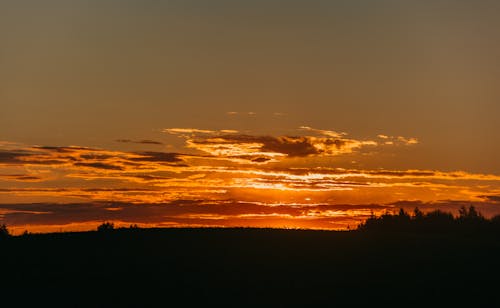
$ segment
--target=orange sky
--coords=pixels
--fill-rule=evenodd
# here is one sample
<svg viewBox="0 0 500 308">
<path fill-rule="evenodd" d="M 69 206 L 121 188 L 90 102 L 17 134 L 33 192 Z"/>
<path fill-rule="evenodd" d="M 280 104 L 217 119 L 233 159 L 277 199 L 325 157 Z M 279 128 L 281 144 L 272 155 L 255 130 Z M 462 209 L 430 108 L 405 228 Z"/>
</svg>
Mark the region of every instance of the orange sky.
<svg viewBox="0 0 500 308">
<path fill-rule="evenodd" d="M 373 160 L 378 156 L 393 155 L 403 148 L 418 148 L 419 140 L 415 137 L 378 135 L 365 139 L 353 139 L 346 133 L 303 126 L 296 129 L 296 134 L 287 136 L 253 135 L 232 129 L 214 130 L 187 128 L 167 128 L 162 130 L 162 140 L 182 139 L 184 146 L 174 151 L 173 146 L 162 141 L 118 139 L 115 143 L 138 146 L 136 151 L 122 151 L 74 146 L 56 147 L 26 145 L 2 141 L 0 155 L 0 170 L 1 194 L 0 216 L 16 230 L 27 229 L 34 231 L 75 230 L 94 228 L 100 221 L 111 220 L 123 225 L 136 223 L 147 226 L 242 226 L 341 229 L 353 227 L 373 213 L 378 214 L 403 207 L 410 210 L 417 206 L 424 210 L 441 209 L 455 212 L 460 206 L 474 204 L 488 216 L 500 213 L 500 176 L 492 174 L 470 173 L 461 171 L 373 169 L 363 168 L 364 160 Z"/>
</svg>

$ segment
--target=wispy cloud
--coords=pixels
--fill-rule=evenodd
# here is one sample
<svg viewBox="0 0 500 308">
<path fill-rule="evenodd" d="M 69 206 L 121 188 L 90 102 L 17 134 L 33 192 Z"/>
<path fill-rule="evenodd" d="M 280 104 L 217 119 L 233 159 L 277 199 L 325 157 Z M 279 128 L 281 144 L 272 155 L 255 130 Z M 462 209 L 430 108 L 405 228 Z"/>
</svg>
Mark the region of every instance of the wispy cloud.
<svg viewBox="0 0 500 308">
<path fill-rule="evenodd" d="M 230 111 L 226 112 L 226 115 L 231 116 L 253 116 L 257 115 L 257 113 L 253 111 L 240 112 L 238 111 Z"/>
<path fill-rule="evenodd" d="M 418 144 L 418 140 L 415 138 L 408 138 L 400 136 L 399 137 L 398 135 L 397 140 L 402 142 L 407 145 Z"/>
<path fill-rule="evenodd" d="M 340 133 L 339 133 L 335 131 L 327 130 L 315 129 L 311 127 L 307 126 L 301 126 L 299 129 L 306 131 L 313 132 L 318 134 L 336 138 L 341 138 L 346 135 L 348 134 L 344 132 Z"/>
<path fill-rule="evenodd" d="M 125 143 L 146 144 L 144 145 L 163 145 L 163 143 L 161 142 L 156 141 L 152 140 L 139 140 L 121 139 L 117 139 L 116 142 Z"/>
<path fill-rule="evenodd" d="M 212 130 L 208 130 L 192 128 L 168 128 L 163 131 L 172 134 L 213 134 L 217 132 L 217 131 Z"/>
<path fill-rule="evenodd" d="M 11 181 L 9 180 L 24 182 L 36 182 L 44 180 L 41 177 L 27 174 L 0 174 L 0 180 L 2 180 Z"/>
</svg>

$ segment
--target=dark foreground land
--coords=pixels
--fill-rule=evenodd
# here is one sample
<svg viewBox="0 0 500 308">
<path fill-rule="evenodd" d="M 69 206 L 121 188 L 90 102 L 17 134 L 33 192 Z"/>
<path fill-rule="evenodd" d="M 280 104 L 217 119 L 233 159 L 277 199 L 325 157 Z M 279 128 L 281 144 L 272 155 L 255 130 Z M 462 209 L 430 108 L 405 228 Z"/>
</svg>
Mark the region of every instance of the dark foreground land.
<svg viewBox="0 0 500 308">
<path fill-rule="evenodd" d="M 0 307 L 174 307 L 197 306 L 307 307 L 392 306 L 439 306 L 500 307 L 500 233 L 489 230 L 436 232 L 411 232 L 361 231 L 339 232 L 265 229 L 120 229 L 101 232 L 46 234 L 11 237 L 0 241 Z"/>
</svg>

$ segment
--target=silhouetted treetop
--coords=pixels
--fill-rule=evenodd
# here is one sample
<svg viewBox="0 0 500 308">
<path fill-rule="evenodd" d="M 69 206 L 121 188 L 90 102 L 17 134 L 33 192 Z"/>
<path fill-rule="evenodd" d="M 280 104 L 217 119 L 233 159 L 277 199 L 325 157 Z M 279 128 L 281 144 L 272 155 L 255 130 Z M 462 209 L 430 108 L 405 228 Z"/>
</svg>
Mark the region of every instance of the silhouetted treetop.
<svg viewBox="0 0 500 308">
<path fill-rule="evenodd" d="M 114 230 L 114 223 L 110 222 L 105 222 L 103 223 L 97 227 L 97 231 L 102 232 L 104 232 Z"/>
<path fill-rule="evenodd" d="M 0 238 L 5 238 L 10 236 L 10 233 L 6 225 L 5 224 L 1 224 L 3 225 L 0 225 Z"/>
<path fill-rule="evenodd" d="M 372 215 L 363 223 L 358 226 L 358 230 L 379 231 L 435 231 L 462 230 L 469 230 L 473 231 L 478 229 L 491 228 L 500 229 L 500 216 L 496 216 L 489 220 L 484 217 L 473 205 L 468 208 L 462 207 L 459 211 L 459 216 L 455 217 L 450 213 L 439 210 L 435 210 L 424 214 L 420 209 L 415 208 L 412 215 L 408 214 L 404 209 L 400 209 L 398 214 L 394 214 L 386 213 L 378 217 Z"/>
<path fill-rule="evenodd" d="M 459 211 L 459 219 L 464 220 L 484 220 L 484 218 L 482 214 L 476 210 L 474 206 L 470 206 L 468 209 L 465 207 L 463 205 Z"/>
</svg>

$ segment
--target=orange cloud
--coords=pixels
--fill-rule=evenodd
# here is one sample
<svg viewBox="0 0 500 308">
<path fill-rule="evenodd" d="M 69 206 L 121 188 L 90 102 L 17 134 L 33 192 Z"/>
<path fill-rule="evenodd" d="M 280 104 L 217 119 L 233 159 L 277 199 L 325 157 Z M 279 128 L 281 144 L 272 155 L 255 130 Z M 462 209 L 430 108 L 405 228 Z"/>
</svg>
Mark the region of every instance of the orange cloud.
<svg viewBox="0 0 500 308">
<path fill-rule="evenodd" d="M 74 146 L 62 147 L 28 146 L 11 143 L 0 144 L 0 193 L 2 206 L 0 212 L 3 218 L 19 227 L 28 225 L 43 228 L 44 220 L 58 226 L 66 224 L 80 227 L 107 218 L 126 223 L 130 222 L 156 225 L 195 226 L 283 226 L 317 228 L 342 228 L 363 220 L 370 211 L 392 210 L 402 200 L 415 200 L 430 208 L 443 207 L 442 200 L 451 200 L 454 209 L 458 201 L 482 205 L 496 205 L 485 210 L 491 215 L 496 210 L 500 193 L 500 175 L 468 173 L 463 171 L 363 169 L 359 168 L 331 168 L 331 161 L 325 163 L 318 158 L 333 158 L 380 146 L 368 140 L 351 139 L 331 131 L 307 129 L 314 136 L 255 136 L 229 132 L 182 129 L 175 134 L 185 139 L 187 148 L 197 150 L 200 154 L 188 154 L 180 152 L 142 151 L 131 152 Z M 88 207 L 74 206 L 74 215 L 53 204 L 76 204 L 85 203 Z M 143 218 L 134 220 L 128 215 L 132 212 Z M 389 136 L 381 139 L 403 142 Z M 123 205 L 101 207 L 101 203 Z M 58 211 L 60 216 L 50 216 L 53 211 Z M 32 203 L 33 208 L 19 206 Z M 83 215 L 80 211 L 88 211 L 88 216 Z"/>
</svg>

